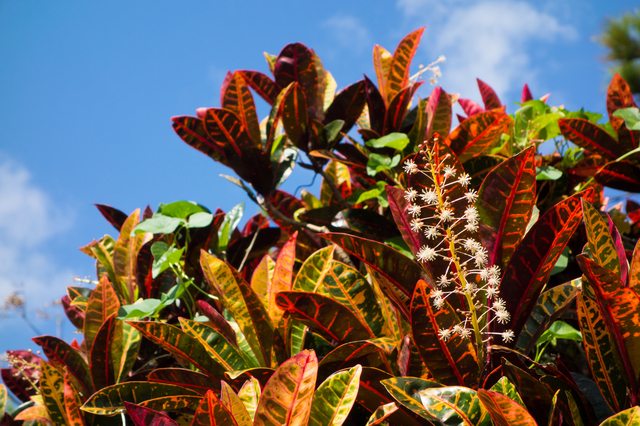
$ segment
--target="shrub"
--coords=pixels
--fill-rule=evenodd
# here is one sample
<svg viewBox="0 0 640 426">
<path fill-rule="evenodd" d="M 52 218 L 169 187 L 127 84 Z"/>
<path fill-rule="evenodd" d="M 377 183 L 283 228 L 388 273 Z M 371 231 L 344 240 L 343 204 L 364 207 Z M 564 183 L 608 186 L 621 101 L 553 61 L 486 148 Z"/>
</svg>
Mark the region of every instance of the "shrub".
<svg viewBox="0 0 640 426">
<path fill-rule="evenodd" d="M 34 337 L 47 359 L 20 350 L 8 354 L 13 367 L 1 371 L 6 385 L 24 404 L 4 415 L 4 425 L 28 422 L 74 425 L 180 425 L 352 425 L 369 424 L 552 425 L 634 424 L 638 411 L 640 360 L 640 256 L 636 247 L 640 206 L 632 201 L 610 207 L 603 187 L 640 193 L 638 110 L 626 82 L 616 74 L 607 92 L 608 123 L 598 125 L 601 115 L 549 106 L 544 98 L 536 101 L 525 84 L 519 109 L 511 116 L 488 84 L 478 80 L 484 107 L 435 87 L 428 98 L 411 102 L 422 82 L 408 71 L 423 30 L 406 35 L 393 54 L 377 45 L 373 52 L 378 86 L 366 77 L 335 94 L 336 84 L 314 51 L 299 43 L 286 45 L 278 56 L 265 55 L 273 78 L 254 70 L 228 73 L 221 91 L 221 108 L 198 109 L 196 117 L 173 117 L 173 128 L 184 142 L 232 169 L 239 178 L 225 177 L 241 187 L 263 211 L 238 228 L 244 210 L 241 204 L 227 213 L 183 200 L 127 215 L 110 206 L 98 205 L 100 212 L 120 232 L 117 238 L 106 236 L 80 249 L 96 260 L 96 288 L 69 287 L 62 301 L 66 314 L 84 338 L 71 344 L 51 336 Z M 319 198 L 303 190 L 300 199 L 279 189 L 297 164 L 323 177 Z M 252 91 L 272 105 L 269 117 L 258 121 Z M 452 131 L 452 105 L 458 102 L 466 114 Z M 554 152 L 542 155 L 538 147 L 548 140 Z M 363 143 L 353 138 L 355 125 Z M 436 62 L 427 67 L 437 75 Z"/>
</svg>

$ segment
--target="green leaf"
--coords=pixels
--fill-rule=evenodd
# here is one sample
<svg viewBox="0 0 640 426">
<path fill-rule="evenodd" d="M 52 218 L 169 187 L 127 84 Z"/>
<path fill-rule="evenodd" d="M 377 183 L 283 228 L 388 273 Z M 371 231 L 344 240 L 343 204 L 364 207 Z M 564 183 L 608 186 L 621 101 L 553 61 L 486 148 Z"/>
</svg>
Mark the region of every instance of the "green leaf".
<svg viewBox="0 0 640 426">
<path fill-rule="evenodd" d="M 338 426 L 342 425 L 348 416 L 358 393 L 360 376 L 362 367 L 358 365 L 353 368 L 335 373 L 328 377 L 318 388 L 315 392 L 313 399 L 309 421 L 308 425 L 329 426 Z"/>
<path fill-rule="evenodd" d="M 242 401 L 229 385 L 223 381 L 221 383 L 221 388 L 220 401 L 231 414 L 239 426 L 252 426 L 253 421 Z"/>
<path fill-rule="evenodd" d="M 225 218 L 220 227 L 218 231 L 218 245 L 219 251 L 226 251 L 229 241 L 231 235 L 233 231 L 239 223 L 243 215 L 244 209 L 244 203 L 242 202 L 235 206 L 226 214 Z"/>
<path fill-rule="evenodd" d="M 640 407 L 636 406 L 620 412 L 609 418 L 603 422 L 600 426 L 640 426 Z"/>
<path fill-rule="evenodd" d="M 93 341 L 99 329 L 104 321 L 113 314 L 117 314 L 120 308 L 120 303 L 118 297 L 106 277 L 104 275 L 90 296 L 85 313 L 84 330 L 85 346 L 89 351 L 92 346 Z"/>
<path fill-rule="evenodd" d="M 561 178 L 563 174 L 561 171 L 551 166 L 540 166 L 536 168 L 536 180 L 557 180 Z"/>
<path fill-rule="evenodd" d="M 550 277 L 551 276 L 555 275 L 565 270 L 568 265 L 570 251 L 568 247 L 565 247 L 565 248 L 552 269 L 550 273 Z"/>
<path fill-rule="evenodd" d="M 213 219 L 213 215 L 211 213 L 203 212 L 199 212 L 193 214 L 189 216 L 187 224 L 188 228 L 199 228 L 206 227 L 210 225 Z"/>
<path fill-rule="evenodd" d="M 7 401 L 7 390 L 5 385 L 1 384 L 0 385 L 0 418 L 3 418 L 6 409 Z"/>
<path fill-rule="evenodd" d="M 255 415 L 254 426 L 303 426 L 308 423 L 311 409 L 318 367 L 317 358 L 314 351 L 304 350 L 297 355 L 284 362 L 275 372 L 263 390 Z"/>
<path fill-rule="evenodd" d="M 390 424 L 385 420 L 398 410 L 398 405 L 394 402 L 393 402 L 379 406 L 375 411 L 370 417 L 365 426 L 371 426 L 383 424 L 384 426 Z"/>
<path fill-rule="evenodd" d="M 103 389 L 93 394 L 80 409 L 93 414 L 112 415 L 124 412 L 124 402 L 130 402 L 135 404 L 154 399 L 164 397 L 197 396 L 197 393 L 185 387 L 181 386 L 150 382 L 139 382 L 133 381 L 114 385 Z"/>
<path fill-rule="evenodd" d="M 496 392 L 509 398 L 521 405 L 524 406 L 524 402 L 522 400 L 515 387 L 509 380 L 506 376 L 502 376 L 491 388 L 490 391 Z"/>
<path fill-rule="evenodd" d="M 386 184 L 384 181 L 378 181 L 376 185 L 372 187 L 368 190 L 363 192 L 356 192 L 347 199 L 349 204 L 359 204 L 363 202 L 371 199 L 380 198 L 384 197 L 386 200 L 386 194 L 385 190 Z"/>
<path fill-rule="evenodd" d="M 154 216 L 139 223 L 134 229 L 133 233 L 137 235 L 138 233 L 149 232 L 155 234 L 169 234 L 175 231 L 180 226 L 187 222 L 183 219 L 175 218 L 156 213 Z"/>
<path fill-rule="evenodd" d="M 388 157 L 389 156 L 373 153 L 371 153 L 368 160 L 367 165 L 367 174 L 370 176 L 375 176 L 378 172 L 391 169 L 399 164 L 401 159 L 401 155 L 399 153 L 392 158 Z"/>
<path fill-rule="evenodd" d="M 409 258 L 413 259 L 414 257 L 407 244 L 404 240 L 402 236 L 397 236 L 390 239 L 384 241 L 384 243 L 388 245 L 401 253 Z"/>
<path fill-rule="evenodd" d="M 419 393 L 422 403 L 427 411 L 435 418 L 449 425 L 480 426 L 492 426 L 491 417 L 488 412 L 481 403 L 475 390 L 463 387 L 453 386 L 454 387 L 431 388 L 420 391 Z"/>
<path fill-rule="evenodd" d="M 613 116 L 623 118 L 628 129 L 633 130 L 640 130 L 640 110 L 634 106 L 629 108 L 623 108 L 616 110 L 613 114 Z"/>
<path fill-rule="evenodd" d="M 116 376 L 116 383 L 123 382 L 128 376 L 136 360 L 138 352 L 140 347 L 141 339 L 140 333 L 133 327 L 129 324 L 119 320 L 111 349 L 114 365 L 114 369 Z"/>
<path fill-rule="evenodd" d="M 409 142 L 409 139 L 406 134 L 402 133 L 397 133 L 393 132 L 378 139 L 372 139 L 368 140 L 365 144 L 374 148 L 389 148 L 402 151 L 406 147 Z"/>
<path fill-rule="evenodd" d="M 540 337 L 537 342 L 538 345 L 545 343 L 553 339 L 565 339 L 578 341 L 582 342 L 582 336 L 579 330 L 576 329 L 570 325 L 562 321 L 555 321 L 548 330 L 545 331 Z"/>
<path fill-rule="evenodd" d="M 197 407 L 191 426 L 211 426 L 222 425 L 239 426 L 227 408 L 223 404 L 213 391 L 209 390 L 201 400 L 200 405 Z"/>
<path fill-rule="evenodd" d="M 195 213 L 204 212 L 210 213 L 205 208 L 201 206 L 194 202 L 184 201 L 179 201 L 168 204 L 161 204 L 157 212 L 165 216 L 181 219 L 187 219 L 191 215 Z"/>
<path fill-rule="evenodd" d="M 118 319 L 124 320 L 127 319 L 150 317 L 154 316 L 160 306 L 164 307 L 167 305 L 160 300 L 152 298 L 142 300 L 130 305 L 125 305 L 121 307 L 118 313 L 119 314 Z"/>
<path fill-rule="evenodd" d="M 592 254 L 592 258 L 601 266 L 616 274 L 618 277 L 622 277 L 620 259 L 611 232 L 608 220 L 601 216 L 600 212 L 588 202 L 583 199 L 582 206 L 589 247 Z"/>
<path fill-rule="evenodd" d="M 153 243 L 150 250 L 154 257 L 154 260 L 152 268 L 152 277 L 155 279 L 170 266 L 179 262 L 184 251 L 184 247 L 178 250 L 174 245 L 170 246 L 161 241 L 158 241 Z"/>
<path fill-rule="evenodd" d="M 335 249 L 335 245 L 331 245 L 315 252 L 307 258 L 300 268 L 292 287 L 292 290 L 299 291 L 316 292 L 318 288 L 322 283 L 324 278 L 331 268 L 333 254 Z"/>
<path fill-rule="evenodd" d="M 261 389 L 260 384 L 257 379 L 252 376 L 250 376 L 249 380 L 246 381 L 238 393 L 239 397 L 245 406 L 253 422 L 255 414 L 261 394 Z"/>
<path fill-rule="evenodd" d="M 42 360 L 40 367 L 41 376 L 39 381 L 40 389 L 40 394 L 46 407 L 51 419 L 55 425 L 67 425 L 67 417 L 64 402 L 64 383 L 63 376 L 52 366 Z"/>
</svg>

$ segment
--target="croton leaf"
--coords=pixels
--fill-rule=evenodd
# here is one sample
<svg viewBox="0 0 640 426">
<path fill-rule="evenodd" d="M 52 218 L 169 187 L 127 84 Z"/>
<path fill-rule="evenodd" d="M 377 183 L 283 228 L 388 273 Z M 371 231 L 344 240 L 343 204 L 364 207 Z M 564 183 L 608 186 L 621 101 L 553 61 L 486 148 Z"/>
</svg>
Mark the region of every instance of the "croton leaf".
<svg viewBox="0 0 640 426">
<path fill-rule="evenodd" d="M 624 153 L 618 144 L 618 141 L 602 128 L 586 119 L 576 118 L 560 118 L 558 122 L 559 127 L 564 137 L 570 141 L 583 148 L 601 155 L 611 160 L 615 160 Z"/>
<path fill-rule="evenodd" d="M 505 269 L 499 290 L 501 296 L 505 302 L 507 310 L 511 315 L 511 321 L 507 324 L 495 324 L 496 331 L 501 332 L 511 329 L 517 338 L 509 345 L 513 346 L 532 311 L 553 267 L 582 219 L 582 212 L 580 207 L 581 197 L 591 195 L 590 189 L 576 194 L 558 203 L 543 215 L 532 227 L 519 244 Z"/>
<path fill-rule="evenodd" d="M 486 110 L 474 101 L 469 99 L 459 98 L 458 102 L 467 116 L 470 117 L 479 113 L 480 113 Z"/>
<path fill-rule="evenodd" d="M 534 419 L 527 410 L 515 401 L 501 394 L 496 392 L 478 389 L 478 396 L 483 405 L 489 413 L 495 426 L 538 426 Z"/>
<path fill-rule="evenodd" d="M 435 417 L 430 414 L 424 407 L 420 398 L 419 392 L 425 389 L 444 386 L 442 384 L 432 381 L 414 377 L 393 377 L 382 382 L 387 390 L 398 402 L 427 420 L 434 421 Z"/>
<path fill-rule="evenodd" d="M 281 90 L 280 86 L 267 76 L 261 72 L 248 70 L 240 70 L 239 72 L 242 76 L 247 84 L 270 105 L 272 106 Z"/>
<path fill-rule="evenodd" d="M 328 377 L 318 388 L 313 395 L 313 400 L 310 413 L 309 425 L 318 426 L 341 426 L 347 418 L 357 395 L 362 367 L 358 365 L 350 369 L 337 372 Z"/>
<path fill-rule="evenodd" d="M 373 49 L 373 62 L 379 88 L 380 94 L 385 103 L 387 99 L 386 90 L 390 66 L 393 57 L 391 53 L 381 46 L 376 44 Z"/>
<path fill-rule="evenodd" d="M 280 365 L 263 390 L 255 415 L 254 426 L 261 426 L 277 425 L 282 426 L 298 426 L 306 425 L 309 420 L 317 375 L 318 361 L 314 351 L 305 350 Z"/>
<path fill-rule="evenodd" d="M 509 130 L 513 123 L 510 117 L 502 111 L 487 111 L 475 115 L 469 118 L 459 125 L 452 133 L 447 136 L 446 142 L 456 154 L 460 161 L 464 162 L 471 158 L 489 151 L 500 142 L 502 134 L 509 134 Z"/>
<path fill-rule="evenodd" d="M 99 210 L 105 219 L 119 231 L 127 218 L 127 215 L 121 211 L 113 207 L 107 205 L 101 204 L 94 204 Z"/>
<path fill-rule="evenodd" d="M 492 392 L 496 392 L 507 397 L 516 402 L 522 406 L 524 406 L 524 402 L 522 400 L 515 387 L 509 380 L 506 376 L 502 376 L 490 389 Z"/>
<path fill-rule="evenodd" d="M 502 360 L 502 366 L 504 373 L 511 383 L 513 383 L 521 396 L 529 412 L 534 418 L 538 424 L 546 424 L 547 417 L 553 409 L 553 394 L 548 387 L 526 371 L 510 363 L 504 357 Z"/>
<path fill-rule="evenodd" d="M 40 367 L 41 376 L 39 382 L 40 394 L 52 421 L 57 425 L 64 425 L 68 424 L 66 410 L 64 400 L 64 377 L 52 366 L 46 362 L 41 362 Z"/>
<path fill-rule="evenodd" d="M 476 384 L 478 377 L 478 362 L 476 352 L 471 341 L 456 335 L 446 341 L 440 338 L 439 334 L 441 330 L 450 329 L 461 322 L 458 316 L 446 300 L 442 308 L 437 309 L 432 306 L 430 293 L 432 289 L 422 280 L 417 283 L 411 306 L 411 319 L 412 335 L 425 364 L 433 377 L 440 383 L 447 385 L 467 385 L 472 386 Z"/>
<path fill-rule="evenodd" d="M 122 413 L 125 409 L 124 402 L 139 404 L 149 400 L 165 397 L 197 396 L 197 393 L 182 386 L 141 381 L 132 381 L 111 386 L 103 389 L 93 394 L 81 409 L 92 414 L 111 415 Z"/>
<path fill-rule="evenodd" d="M 222 102 L 222 107 L 235 112 L 240 118 L 251 139 L 256 146 L 261 147 L 261 142 L 260 129 L 254 101 L 241 72 L 235 71 L 226 88 Z"/>
<path fill-rule="evenodd" d="M 91 375 L 95 389 L 101 389 L 116 383 L 116 374 L 114 370 L 114 363 L 112 357 L 111 347 L 113 344 L 117 326 L 117 314 L 113 314 L 104 321 L 97 333 L 92 346 L 89 358 L 90 364 Z"/>
<path fill-rule="evenodd" d="M 369 330 L 348 308 L 328 297 L 313 293 L 293 291 L 284 291 L 277 295 L 276 302 L 280 308 L 288 312 L 292 318 L 300 322 L 328 338 L 340 342 L 346 342 L 356 340 L 364 340 L 376 337 Z"/>
<path fill-rule="evenodd" d="M 367 100 L 367 105 L 371 130 L 376 133 L 379 137 L 383 130 L 386 113 L 386 103 L 378 89 L 372 81 L 365 75 L 365 88 Z"/>
<path fill-rule="evenodd" d="M 379 406 L 375 411 L 370 417 L 365 426 L 384 425 L 389 424 L 387 419 L 399 409 L 397 403 L 393 402 Z"/>
<path fill-rule="evenodd" d="M 605 186 L 623 191 L 634 192 L 640 192 L 640 168 L 630 161 L 626 160 L 620 160 L 622 161 L 609 162 L 599 169 L 595 176 L 595 180 L 602 185 Z"/>
<path fill-rule="evenodd" d="M 128 323 L 137 329 L 146 338 L 182 360 L 191 363 L 205 373 L 215 378 L 220 379 L 224 377 L 225 368 L 215 360 L 211 358 L 203 346 L 199 343 L 197 339 L 178 328 L 166 323 L 146 321 L 129 321 Z"/>
<path fill-rule="evenodd" d="M 184 368 L 159 368 L 150 372 L 146 378 L 151 382 L 155 382 L 183 386 L 199 394 L 204 395 L 209 390 L 220 390 L 220 381 L 213 379 L 208 375 Z"/>
<path fill-rule="evenodd" d="M 193 321 L 183 318 L 179 318 L 181 326 L 184 332 L 198 341 L 210 356 L 226 370 L 229 371 L 245 369 L 253 365 L 247 365 L 242 353 L 221 334 L 217 332 L 212 328 L 204 324 Z"/>
<path fill-rule="evenodd" d="M 321 118 L 316 115 L 322 114 L 322 97 L 319 97 L 319 78 L 316 61 L 313 52 L 304 45 L 300 43 L 292 43 L 285 46 L 277 57 L 274 70 L 275 80 L 280 87 L 286 87 L 293 82 L 297 82 L 304 93 L 307 103 L 308 113 L 311 118 Z"/>
<path fill-rule="evenodd" d="M 349 253 L 360 259 L 387 279 L 395 288 L 403 293 L 408 301 L 412 296 L 417 281 L 421 278 L 433 283 L 432 277 L 428 277 L 419 264 L 387 245 L 382 243 L 346 234 L 339 233 L 319 234 L 318 235 L 336 244 L 341 247 Z M 406 303 L 405 309 L 410 303 Z"/>
<path fill-rule="evenodd" d="M 292 290 L 299 291 L 316 292 L 316 290 L 322 283 L 324 278 L 331 268 L 333 255 L 336 246 L 332 245 L 315 252 L 305 260 L 299 270 L 292 287 Z"/>
<path fill-rule="evenodd" d="M 167 415 L 151 409 L 127 402 L 124 403 L 127 413 L 133 422 L 135 426 L 178 426 L 178 424 Z"/>
<path fill-rule="evenodd" d="M 624 407 L 626 395 L 626 385 L 620 368 L 616 360 L 620 356 L 615 353 L 616 349 L 611 343 L 611 338 L 596 302 L 580 293 L 577 298 L 577 312 L 585 351 L 593 377 L 602 395 L 609 406 L 615 413 Z"/>
<path fill-rule="evenodd" d="M 287 136 L 294 145 L 308 153 L 309 149 L 307 144 L 309 135 L 309 117 L 307 113 L 307 101 L 304 93 L 301 87 L 297 82 L 293 82 L 286 90 L 283 100 L 282 113 L 282 123 Z"/>
<path fill-rule="evenodd" d="M 388 106 L 385 117 L 385 122 L 383 130 L 383 136 L 394 132 L 399 132 L 402 128 L 403 121 L 407 113 L 407 109 L 412 98 L 417 89 L 421 86 L 423 82 L 416 82 L 408 86 L 397 92 L 391 100 Z"/>
<path fill-rule="evenodd" d="M 321 379 L 327 377 L 334 372 L 343 369 L 352 367 L 356 365 L 371 367 L 385 371 L 393 375 L 395 372 L 386 353 L 374 339 L 369 340 L 353 341 L 342 344 L 324 356 L 319 366 L 319 372 L 318 374 Z"/>
<path fill-rule="evenodd" d="M 608 221 L 603 218 L 599 211 L 584 199 L 582 201 L 583 215 L 589 243 L 589 249 L 591 254 L 598 264 L 614 273 L 619 277 L 622 277 L 621 270 L 621 264 L 614 241 L 610 232 Z"/>
<path fill-rule="evenodd" d="M 273 277 L 268 290 L 268 299 L 269 303 L 265 305 L 274 324 L 278 323 L 283 313 L 277 306 L 275 300 L 278 292 L 291 290 L 292 284 L 294 264 L 296 256 L 295 247 L 296 249 L 297 231 L 291 237 L 284 245 L 279 252 L 275 265 Z"/>
<path fill-rule="evenodd" d="M 356 270 L 341 262 L 337 261 L 333 261 L 329 271 L 325 276 L 323 280 L 323 284 L 330 297 L 349 309 L 369 331 L 373 336 L 380 336 L 382 331 L 384 321 L 381 310 L 371 286 L 367 281 L 365 277 Z"/>
<path fill-rule="evenodd" d="M 117 321 L 116 328 L 110 350 L 112 355 L 116 383 L 124 381 L 128 376 L 137 358 L 138 352 L 140 347 L 141 339 L 140 333 L 130 325 L 122 321 Z"/>
<path fill-rule="evenodd" d="M 78 401 L 79 399 L 69 377 L 68 373 L 65 372 L 63 386 L 63 396 L 65 411 L 69 426 L 84 426 L 84 422 L 83 415 L 79 408 Z"/>
<path fill-rule="evenodd" d="M 200 262 L 206 279 L 214 292 L 236 321 L 262 367 L 270 365 L 271 346 L 273 341 L 274 326 L 264 306 L 252 288 L 238 274 L 234 273 L 229 265 L 213 256 L 202 250 Z"/>
<path fill-rule="evenodd" d="M 434 133 L 438 133 L 445 137 L 449 135 L 451 129 L 452 117 L 452 108 L 450 96 L 438 85 L 431 93 L 427 102 L 426 109 L 426 113 L 428 117 L 427 129 L 425 138 L 430 139 Z"/>
<path fill-rule="evenodd" d="M 618 413 L 604 421 L 600 426 L 636 426 L 640 425 L 640 407 L 636 406 L 625 410 Z"/>
<path fill-rule="evenodd" d="M 189 116 L 177 116 L 171 118 L 173 128 L 176 133 L 185 143 L 217 161 L 225 165 L 229 164 L 223 149 L 220 146 L 210 139 L 205 129 L 203 119 Z"/>
<path fill-rule="evenodd" d="M 346 133 L 351 129 L 361 115 L 362 111 L 366 104 L 365 81 L 361 80 L 347 87 L 337 94 L 333 101 L 325 113 L 324 124 L 328 124 L 336 120 L 343 120 L 344 122 L 340 131 Z"/>
<path fill-rule="evenodd" d="M 497 95 L 491 86 L 479 79 L 477 79 L 477 83 L 481 94 L 484 105 L 486 110 L 492 110 L 490 109 L 500 108 L 502 105 Z"/>
<path fill-rule="evenodd" d="M 85 345 L 88 353 L 92 346 L 95 337 L 104 321 L 112 315 L 117 314 L 120 308 L 120 302 L 117 295 L 107 277 L 103 276 L 96 287 L 91 294 L 87 306 L 85 313 L 84 330 Z"/>
<path fill-rule="evenodd" d="M 252 426 L 253 421 L 242 401 L 227 382 L 222 381 L 222 384 L 220 398 L 220 402 L 225 406 L 239 426 Z"/>
<path fill-rule="evenodd" d="M 238 393 L 239 398 L 241 399 L 247 410 L 253 422 L 255 416 L 255 412 L 261 395 L 261 389 L 259 381 L 252 376 L 250 376 L 248 380 L 244 383 L 242 387 Z"/>
<path fill-rule="evenodd" d="M 406 87 L 409 81 L 410 64 L 416 52 L 422 35 L 424 31 L 425 26 L 412 32 L 403 38 L 395 50 L 389 66 L 387 77 L 385 92 L 387 106 L 391 103 L 396 94 Z"/>
<path fill-rule="evenodd" d="M 523 237 L 530 220 L 535 201 L 536 189 L 536 171 L 534 158 L 535 148 L 531 147 L 495 167 L 487 176 L 480 187 L 475 205 L 480 216 L 479 225 L 480 238 L 489 255 L 488 265 L 495 265 L 502 269 L 510 259 Z"/>
<path fill-rule="evenodd" d="M 121 294 L 128 304 L 132 304 L 138 297 L 138 286 L 136 280 L 136 270 L 138 253 L 147 239 L 145 233 L 140 233 L 132 236 L 134 229 L 139 222 L 140 216 L 140 209 L 136 209 L 127 219 L 122 226 L 120 234 L 115 244 L 113 255 L 113 263 L 114 271 L 117 281 L 115 284 L 119 285 Z"/>
<path fill-rule="evenodd" d="M 92 383 L 89 367 L 82 355 L 67 343 L 56 337 L 47 335 L 31 338 L 35 343 L 40 346 L 47 357 L 50 364 L 62 372 L 66 370 L 80 386 L 85 396 L 91 395 L 94 391 L 94 387 Z"/>
<path fill-rule="evenodd" d="M 608 88 L 606 104 L 610 122 L 614 130 L 618 133 L 621 128 L 624 127 L 624 119 L 614 115 L 614 112 L 622 108 L 637 107 L 633 95 L 627 82 L 617 73 L 615 73 Z"/>
<path fill-rule="evenodd" d="M 422 403 L 428 413 L 442 422 L 446 421 L 457 424 L 467 426 L 492 426 L 491 417 L 481 402 L 476 391 L 468 388 L 456 386 L 438 387 L 421 390 L 419 393 Z"/>
<path fill-rule="evenodd" d="M 239 426 L 233 416 L 216 395 L 213 391 L 207 391 L 196 410 L 192 421 L 191 426 L 209 426 L 224 425 Z"/>
</svg>

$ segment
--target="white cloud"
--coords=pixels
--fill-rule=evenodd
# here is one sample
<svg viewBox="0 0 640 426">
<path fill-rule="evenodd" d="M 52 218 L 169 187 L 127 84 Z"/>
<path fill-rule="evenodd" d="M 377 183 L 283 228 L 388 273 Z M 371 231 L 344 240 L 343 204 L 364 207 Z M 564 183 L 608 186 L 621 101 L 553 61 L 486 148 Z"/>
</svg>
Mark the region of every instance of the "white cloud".
<svg viewBox="0 0 640 426">
<path fill-rule="evenodd" d="M 0 155 L 0 304 L 9 293 L 19 289 L 26 298 L 29 307 L 38 307 L 44 303 L 60 297 L 66 285 L 70 285 L 71 271 L 56 264 L 49 256 L 45 248 L 48 241 L 68 229 L 72 223 L 72 214 L 61 209 L 43 190 L 33 183 L 29 171 L 24 167 Z"/>
<path fill-rule="evenodd" d="M 327 30 L 329 35 L 341 48 L 352 51 L 356 53 L 361 53 L 372 47 L 370 34 L 367 28 L 357 19 L 353 17 L 344 15 L 346 16 L 335 16 L 330 18 L 322 23 L 322 27 Z"/>
<path fill-rule="evenodd" d="M 451 92 L 459 92 L 463 97 L 479 99 L 475 76 L 491 85 L 504 102 L 506 93 L 512 90 L 517 93 L 526 81 L 531 87 L 542 67 L 532 62 L 531 52 L 544 48 L 550 43 L 562 40 L 574 40 L 577 36 L 577 30 L 569 25 L 561 23 L 556 17 L 537 9 L 530 3 L 523 1 L 491 0 L 470 1 L 454 0 L 435 1 L 431 0 L 399 0 L 397 5 L 409 19 L 419 21 L 419 25 L 427 24 L 427 30 L 421 44 L 427 51 L 430 59 L 444 53 L 448 62 L 442 67 L 444 75 L 440 82 Z"/>
</svg>

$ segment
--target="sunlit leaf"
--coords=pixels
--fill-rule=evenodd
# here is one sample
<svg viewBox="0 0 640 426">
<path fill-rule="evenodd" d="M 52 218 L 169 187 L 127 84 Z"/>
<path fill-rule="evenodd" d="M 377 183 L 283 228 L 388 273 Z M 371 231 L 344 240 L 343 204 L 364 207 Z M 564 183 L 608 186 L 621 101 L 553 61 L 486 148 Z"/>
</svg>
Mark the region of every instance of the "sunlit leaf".
<svg viewBox="0 0 640 426">
<path fill-rule="evenodd" d="M 468 388 L 455 386 L 451 387 L 439 387 L 422 390 L 419 393 L 422 403 L 428 413 L 443 422 L 445 421 L 449 424 L 455 424 L 467 426 L 492 426 L 491 417 L 480 401 L 476 391 Z"/>
<path fill-rule="evenodd" d="M 479 388 L 478 395 L 483 405 L 489 413 L 495 426 L 538 426 L 533 418 L 524 407 L 513 400 L 499 393 L 485 390 Z"/>
<path fill-rule="evenodd" d="M 222 384 L 220 397 L 220 401 L 227 409 L 231 414 L 238 425 L 239 426 L 252 426 L 253 421 L 242 401 L 234 391 L 227 383 L 223 381 Z"/>
<path fill-rule="evenodd" d="M 45 362 L 41 362 L 40 367 L 41 375 L 39 383 L 40 390 L 40 394 L 51 419 L 55 425 L 68 425 L 66 410 L 64 400 L 64 380 L 62 375 L 52 366 Z"/>
<path fill-rule="evenodd" d="M 342 425 L 348 416 L 354 403 L 358 392 L 360 375 L 362 369 L 359 365 L 347 370 L 341 371 L 333 374 L 326 379 L 318 388 L 314 393 L 308 425 L 337 426 Z"/>
</svg>

